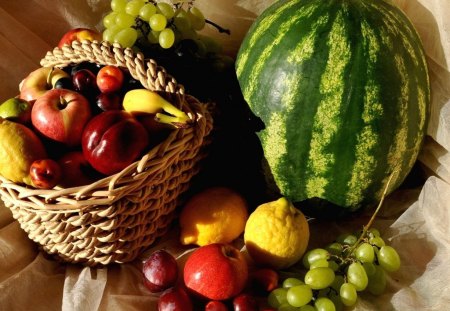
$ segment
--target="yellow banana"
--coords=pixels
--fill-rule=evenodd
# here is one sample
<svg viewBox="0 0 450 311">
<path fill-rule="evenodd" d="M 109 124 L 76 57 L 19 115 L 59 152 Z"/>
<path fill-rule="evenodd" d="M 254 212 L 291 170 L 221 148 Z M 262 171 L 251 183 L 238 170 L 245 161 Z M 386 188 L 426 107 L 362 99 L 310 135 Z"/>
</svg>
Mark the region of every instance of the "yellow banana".
<svg viewBox="0 0 450 311">
<path fill-rule="evenodd" d="M 160 122 L 174 125 L 176 127 L 187 127 L 191 120 L 187 114 L 176 107 L 166 100 L 156 92 L 145 89 L 135 89 L 127 92 L 124 97 L 123 102 L 123 107 L 125 111 L 132 112 L 137 112 L 155 114 L 155 119 Z M 163 111 L 171 115 L 162 114 Z"/>
</svg>

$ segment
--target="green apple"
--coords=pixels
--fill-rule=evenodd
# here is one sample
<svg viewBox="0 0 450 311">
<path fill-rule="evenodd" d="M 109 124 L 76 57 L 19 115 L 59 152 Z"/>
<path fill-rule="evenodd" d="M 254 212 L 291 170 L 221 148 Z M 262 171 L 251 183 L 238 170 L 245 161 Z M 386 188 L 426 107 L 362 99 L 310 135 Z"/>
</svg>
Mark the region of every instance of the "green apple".
<svg viewBox="0 0 450 311">
<path fill-rule="evenodd" d="M 0 117 L 6 119 L 16 122 L 20 123 L 25 124 L 29 123 L 31 119 L 31 112 L 32 104 L 27 101 L 23 99 L 17 98 L 11 98 L 0 104 Z"/>
</svg>

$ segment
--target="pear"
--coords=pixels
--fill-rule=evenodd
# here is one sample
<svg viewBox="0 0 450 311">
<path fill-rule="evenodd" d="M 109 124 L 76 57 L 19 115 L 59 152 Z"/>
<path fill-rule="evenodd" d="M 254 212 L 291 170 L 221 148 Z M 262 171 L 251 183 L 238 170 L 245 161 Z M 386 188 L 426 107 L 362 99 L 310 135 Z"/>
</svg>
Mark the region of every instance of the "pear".
<svg viewBox="0 0 450 311">
<path fill-rule="evenodd" d="M 19 98 L 11 98 L 0 104 L 0 117 L 6 119 L 23 124 L 29 123 L 31 119 L 31 110 L 32 106 L 30 102 Z"/>
</svg>

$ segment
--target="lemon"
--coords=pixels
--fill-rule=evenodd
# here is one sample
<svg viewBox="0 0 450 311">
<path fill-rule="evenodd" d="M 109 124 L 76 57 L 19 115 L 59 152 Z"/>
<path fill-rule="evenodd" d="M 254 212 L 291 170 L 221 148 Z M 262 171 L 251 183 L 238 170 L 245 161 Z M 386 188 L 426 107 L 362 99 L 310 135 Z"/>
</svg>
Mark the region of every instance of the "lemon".
<svg viewBox="0 0 450 311">
<path fill-rule="evenodd" d="M 0 118 L 0 175 L 13 182 L 18 183 L 24 183 L 31 186 L 32 184 L 29 174 L 31 164 L 36 160 L 46 158 L 46 151 L 41 141 L 31 129 L 22 124 L 6 120 L 7 119 Z"/>
<path fill-rule="evenodd" d="M 186 204 L 181 211 L 179 219 L 181 231 L 180 234 L 180 241 L 183 245 L 194 244 L 202 246 L 214 243 L 230 243 L 243 233 L 246 221 L 248 217 L 248 212 L 246 200 L 237 192 L 226 187 L 211 187 L 193 196 Z"/>
<path fill-rule="evenodd" d="M 260 205 L 250 214 L 245 227 L 244 240 L 247 250 L 251 258 L 258 264 L 270 266 L 276 269 L 281 269 L 289 267 L 301 259 L 306 250 L 309 240 L 309 225 L 304 215 L 297 209 L 293 205 L 290 201 L 283 197 L 280 199 Z"/>
</svg>

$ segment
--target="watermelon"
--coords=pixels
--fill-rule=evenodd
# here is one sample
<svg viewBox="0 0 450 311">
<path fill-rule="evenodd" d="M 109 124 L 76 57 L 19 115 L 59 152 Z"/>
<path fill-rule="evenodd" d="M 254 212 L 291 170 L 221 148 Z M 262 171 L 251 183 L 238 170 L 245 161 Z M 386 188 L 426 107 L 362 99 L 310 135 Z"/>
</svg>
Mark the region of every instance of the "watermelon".
<svg viewBox="0 0 450 311">
<path fill-rule="evenodd" d="M 285 0 L 274 3 L 257 18 L 242 41 L 236 60 L 236 72 L 243 95 L 251 111 L 265 125 L 257 134 L 263 149 L 267 183 L 274 193 L 285 196 L 294 202 L 321 202 L 316 206 L 328 205 L 348 213 L 378 203 L 386 188 L 388 195 L 403 182 L 415 163 L 424 139 L 430 107 L 430 86 L 425 54 L 421 40 L 411 22 L 401 10 L 387 1 L 377 0 Z"/>
</svg>

